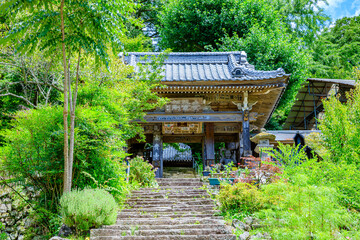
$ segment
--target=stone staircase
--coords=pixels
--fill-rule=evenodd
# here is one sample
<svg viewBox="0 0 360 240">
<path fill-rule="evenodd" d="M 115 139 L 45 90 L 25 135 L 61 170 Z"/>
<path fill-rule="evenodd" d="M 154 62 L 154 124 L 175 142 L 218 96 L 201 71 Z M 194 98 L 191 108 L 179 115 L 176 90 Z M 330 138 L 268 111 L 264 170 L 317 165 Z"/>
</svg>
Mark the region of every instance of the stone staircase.
<svg viewBox="0 0 360 240">
<path fill-rule="evenodd" d="M 117 239 L 122 240 L 186 240 L 234 240 L 237 238 L 231 232 L 230 227 L 226 225 L 221 216 L 216 216 L 217 211 L 214 208 L 215 204 L 205 190 L 198 189 L 203 185 L 199 179 L 193 178 L 164 178 L 158 180 L 159 188 L 145 188 L 137 191 L 133 191 L 132 197 L 127 201 L 129 207 L 121 211 L 118 216 L 116 224 L 111 226 L 104 226 L 100 229 L 92 229 L 90 239 L 95 240 L 113 240 Z"/>
</svg>

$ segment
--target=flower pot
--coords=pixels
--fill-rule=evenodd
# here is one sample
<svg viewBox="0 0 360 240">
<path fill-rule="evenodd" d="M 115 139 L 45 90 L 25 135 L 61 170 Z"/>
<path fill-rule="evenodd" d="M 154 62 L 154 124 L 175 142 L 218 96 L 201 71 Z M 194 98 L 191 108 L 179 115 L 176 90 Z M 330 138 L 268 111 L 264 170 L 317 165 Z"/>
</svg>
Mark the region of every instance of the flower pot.
<svg viewBox="0 0 360 240">
<path fill-rule="evenodd" d="M 203 171 L 202 174 L 203 172 L 203 176 L 209 176 L 210 172 L 211 171 Z"/>
<path fill-rule="evenodd" d="M 209 184 L 212 185 L 220 185 L 220 179 L 218 178 L 209 178 Z M 223 178 L 225 179 L 221 179 L 232 183 L 233 181 L 234 183 L 235 178 Z"/>
</svg>

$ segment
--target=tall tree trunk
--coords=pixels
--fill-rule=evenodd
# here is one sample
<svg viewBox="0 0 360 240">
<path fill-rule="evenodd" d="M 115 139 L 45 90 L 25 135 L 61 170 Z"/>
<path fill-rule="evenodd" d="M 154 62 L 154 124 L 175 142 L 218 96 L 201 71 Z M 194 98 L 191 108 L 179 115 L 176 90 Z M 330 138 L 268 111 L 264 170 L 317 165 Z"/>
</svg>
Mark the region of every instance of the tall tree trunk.
<svg viewBox="0 0 360 240">
<path fill-rule="evenodd" d="M 79 47 L 79 51 L 77 64 L 76 75 L 75 89 L 74 90 L 70 95 L 70 138 L 69 159 L 69 172 L 70 180 L 72 179 L 73 171 L 74 149 L 74 144 L 75 138 L 74 140 L 75 122 L 75 113 L 77 97 L 78 88 L 79 74 L 80 65 L 81 53 L 81 47 Z M 69 182 L 70 188 L 71 188 L 72 181 Z M 71 87 L 69 84 L 69 91 L 71 91 Z"/>
<path fill-rule="evenodd" d="M 65 38 L 64 14 L 64 0 L 62 0 L 61 3 L 60 11 L 61 17 L 61 22 L 62 44 L 63 61 L 64 73 L 64 92 L 63 90 L 64 98 L 64 108 L 63 112 L 64 126 L 64 181 L 64 185 L 63 192 L 65 193 L 71 191 L 71 185 L 69 184 L 71 181 L 71 175 L 69 175 L 69 152 L 68 131 L 68 109 L 69 105 L 68 100 L 69 102 L 68 93 L 68 76 L 67 61 L 66 57 Z"/>
</svg>

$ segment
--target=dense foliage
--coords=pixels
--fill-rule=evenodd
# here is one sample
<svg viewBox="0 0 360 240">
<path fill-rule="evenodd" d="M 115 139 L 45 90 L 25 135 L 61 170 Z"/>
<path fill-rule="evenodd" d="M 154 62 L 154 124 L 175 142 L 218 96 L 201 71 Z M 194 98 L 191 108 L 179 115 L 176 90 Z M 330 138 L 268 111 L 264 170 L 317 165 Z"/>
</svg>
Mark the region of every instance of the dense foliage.
<svg viewBox="0 0 360 240">
<path fill-rule="evenodd" d="M 217 198 L 221 204 L 221 209 L 227 217 L 242 219 L 249 215 L 259 219 L 261 227 L 253 232 L 267 232 L 275 239 L 306 239 L 310 235 L 317 239 L 327 239 L 332 238 L 339 239 L 347 237 L 356 238 L 360 236 L 359 221 L 359 188 L 357 184 L 360 180 L 358 176 L 358 169 L 346 164 L 339 165 L 329 161 L 318 162 L 317 159 L 307 159 L 304 151 L 297 148 L 291 148 L 281 145 L 278 153 L 274 152 L 272 156 L 283 160 L 282 168 L 283 170 L 278 181 L 268 184 L 263 184 L 259 187 L 242 182 L 231 185 L 227 184 L 222 187 Z M 292 155 L 286 154 L 291 149 Z"/>
<path fill-rule="evenodd" d="M 355 16 L 353 17 L 345 17 L 337 20 L 334 26 L 325 29 L 319 37 L 314 43 L 312 48 L 313 52 L 313 59 L 314 61 L 311 66 L 311 71 L 314 77 L 318 77 L 340 79 L 355 79 L 354 68 L 359 67 L 360 65 L 360 16 Z"/>
<path fill-rule="evenodd" d="M 268 4 L 261 0 L 254 1 L 230 0 L 212 0 L 208 1 L 198 0 L 182 0 L 180 1 L 170 1 L 165 7 L 163 12 L 160 17 L 161 26 L 160 31 L 161 41 L 160 43 L 163 48 L 170 48 L 174 51 L 205 51 L 207 45 L 216 48 L 216 44 L 219 40 L 226 35 L 232 36 L 236 34 L 240 37 L 246 36 L 249 32 L 251 27 L 257 24 L 260 27 L 265 27 L 278 19 Z"/>
<path fill-rule="evenodd" d="M 349 236 L 355 238 L 359 236 L 358 221 L 356 215 L 351 214 L 343 207 L 338 203 L 336 192 L 333 188 L 322 186 L 310 185 L 306 185 L 306 176 L 298 176 L 298 181 L 291 183 L 276 183 L 265 186 L 262 190 L 265 199 L 269 200 L 268 207 L 260 211 L 254 215 L 262 220 L 268 226 L 263 230 L 269 231 L 273 239 L 305 239 L 311 236 L 317 239 L 329 239 L 333 238 L 338 239 Z"/>
<path fill-rule="evenodd" d="M 60 82 L 63 80 L 60 73 L 55 70 L 59 67 L 56 63 L 39 52 L 31 56 L 22 55 L 16 54 L 14 50 L 10 48 L 0 48 L 0 57 L 1 61 L 0 68 L 0 129 L 7 128 L 11 119 L 11 114 L 14 114 L 16 111 L 39 107 L 40 106 L 46 106 L 49 104 L 60 104 L 61 88 Z M 2 141 L 0 136 L 0 146 Z"/>
<path fill-rule="evenodd" d="M 280 0 L 274 1 L 258 0 L 254 1 L 240 0 L 228 0 L 224 1 L 214 0 L 174 0 L 165 2 L 159 21 L 159 29 L 161 38 L 161 46 L 164 48 L 170 48 L 176 51 L 204 51 L 206 46 L 210 45 L 215 48 L 218 40 L 226 35 L 233 36 L 234 32 L 241 38 L 247 35 L 253 25 L 257 25 L 261 28 L 271 24 L 280 18 L 285 25 L 283 31 L 288 33 L 296 38 L 303 38 L 307 44 L 311 42 L 315 39 L 317 33 L 326 23 L 329 17 L 324 14 L 322 8 L 318 5 L 323 0 Z"/>
<path fill-rule="evenodd" d="M 84 50 L 86 54 L 93 53 L 98 57 L 107 61 L 108 54 L 107 49 L 112 46 L 116 50 L 120 50 L 120 37 L 124 30 L 124 20 L 133 10 L 133 3 L 121 0 L 105 1 L 73 1 L 47 0 L 45 1 L 28 1 L 20 2 L 16 4 L 12 1 L 6 1 L 1 4 L 0 11 L 1 16 L 11 20 L 8 24 L 10 29 L 0 43 L 16 44 L 16 48 L 23 52 L 27 52 L 41 49 L 43 53 L 55 57 L 54 54 L 62 52 L 55 51 L 61 49 L 62 37 L 61 24 L 63 15 L 66 34 L 64 39 L 67 49 L 69 55 L 79 52 L 79 46 Z"/>
<path fill-rule="evenodd" d="M 338 163 L 344 162 L 348 164 L 355 164 L 356 166 L 360 166 L 360 121 L 359 123 L 360 115 L 360 85 L 357 83 L 356 89 L 347 94 L 348 96 L 348 100 L 346 104 L 342 103 L 335 97 L 333 97 L 326 101 L 323 101 L 325 113 L 324 117 L 320 121 L 320 125 L 319 127 L 322 132 L 324 147 L 328 150 L 329 156 L 333 162 Z"/>
<path fill-rule="evenodd" d="M 131 78 L 126 77 L 132 73 L 132 69 L 123 65 L 122 61 L 114 59 L 108 70 L 104 68 L 94 70 L 94 59 L 86 58 L 87 65 L 81 73 L 82 81 L 78 91 L 79 104 L 76 114 L 75 137 L 76 141 L 74 159 L 73 184 L 78 190 L 87 187 L 104 189 L 112 194 L 120 203 L 133 187 L 143 184 L 141 179 L 137 179 L 137 183 L 132 184 L 126 183 L 126 164 L 124 164 L 126 140 L 141 134 L 141 128 L 133 120 L 140 119 L 145 115 L 144 110 L 151 109 L 161 105 L 165 102 L 150 90 L 159 84 L 160 75 L 161 55 L 160 59 L 156 59 L 147 67 L 140 66 L 140 71 Z M 0 151 L 1 175 L 7 175 L 11 177 L 8 181 L 25 184 L 40 190 L 40 201 L 34 203 L 35 210 L 44 209 L 44 217 L 35 217 L 40 221 L 46 221 L 42 229 L 51 234 L 54 230 L 47 220 L 58 211 L 58 201 L 62 193 L 63 157 L 63 129 L 62 106 L 50 105 L 46 106 L 41 105 L 34 109 L 22 110 L 11 116 L 13 119 L 8 128 L 2 131 L 1 135 L 4 140 L 4 145 Z M 142 174 L 148 176 L 152 174 L 151 168 L 146 168 Z M 149 184 L 149 178 L 144 184 Z"/>
<path fill-rule="evenodd" d="M 328 2 L 325 0 L 277 0 L 269 2 L 276 8 L 287 27 L 287 31 L 293 34 L 295 38 L 300 38 L 307 44 L 305 45 L 311 46 L 313 42 L 317 37 L 319 32 L 326 26 L 330 18 L 324 13 L 324 9 L 321 8 L 320 5 Z"/>
<path fill-rule="evenodd" d="M 241 212 L 246 214 L 250 214 L 255 212 L 262 208 L 264 204 L 264 200 L 257 188 L 257 187 L 248 183 L 238 182 L 233 185 L 227 184 L 222 187 L 219 193 L 216 198 L 220 202 L 221 206 L 220 209 L 223 211 L 229 211 L 232 213 Z"/>
<path fill-rule="evenodd" d="M 309 159 L 302 148 L 279 144 L 279 151 L 267 153 L 280 162 L 282 170 L 278 177 L 278 181 L 261 185 L 257 188 L 252 185 L 241 183 L 233 185 L 226 185 L 221 189 L 217 198 L 221 204 L 221 209 L 228 217 L 242 219 L 246 216 L 250 215 L 260 220 L 262 227 L 252 232 L 267 232 L 275 239 L 305 239 L 310 236 L 317 239 L 356 239 L 360 237 L 360 206 L 359 143 L 359 116 L 360 88 L 358 84 L 355 90 L 350 93 L 348 103 L 342 103 L 335 96 L 323 101 L 325 113 L 320 126 L 323 133 L 319 136 L 312 136 L 315 142 L 318 138 L 316 148 L 321 150 L 322 162 L 315 158 Z"/>
<path fill-rule="evenodd" d="M 118 206 L 114 198 L 109 193 L 104 190 L 100 189 L 83 189 L 82 191 L 74 190 L 69 193 L 64 194 L 60 199 L 61 213 L 64 223 L 68 226 L 75 229 L 77 235 L 88 231 L 92 228 L 98 228 L 103 225 L 110 225 L 115 223 L 116 221 Z"/>
<path fill-rule="evenodd" d="M 143 187 L 150 187 L 154 186 L 155 182 L 155 171 L 156 171 L 151 164 L 147 162 L 141 157 L 135 157 L 129 161 L 130 166 L 129 181 L 134 184 L 139 184 Z"/>
<path fill-rule="evenodd" d="M 62 140 L 63 134 L 61 130 L 62 122 L 62 109 L 59 107 L 48 107 L 35 110 L 29 110 L 25 112 L 19 112 L 14 121 L 12 130 L 6 130 L 2 133 L 6 141 L 5 145 L 1 150 L 1 155 L 3 170 L 12 173 L 13 181 L 19 180 L 23 181 L 27 180 L 30 185 L 42 190 L 41 192 L 43 201 L 39 204 L 47 209 L 56 211 L 57 205 L 57 201 L 61 194 L 62 188 L 63 161 L 62 152 L 63 144 Z M 123 189 L 125 174 L 125 168 L 118 162 L 125 156 L 123 152 L 119 151 L 125 144 L 121 140 L 121 131 L 115 128 L 116 121 L 107 113 L 97 108 L 83 107 L 79 108 L 78 115 L 79 122 L 76 128 L 76 138 L 74 170 L 74 187 L 81 189 L 89 185 L 94 187 L 98 186 L 87 177 L 83 172 L 87 173 L 94 177 L 100 184 L 106 184 L 112 188 L 114 194 L 118 199 L 126 194 L 126 188 Z"/>
</svg>

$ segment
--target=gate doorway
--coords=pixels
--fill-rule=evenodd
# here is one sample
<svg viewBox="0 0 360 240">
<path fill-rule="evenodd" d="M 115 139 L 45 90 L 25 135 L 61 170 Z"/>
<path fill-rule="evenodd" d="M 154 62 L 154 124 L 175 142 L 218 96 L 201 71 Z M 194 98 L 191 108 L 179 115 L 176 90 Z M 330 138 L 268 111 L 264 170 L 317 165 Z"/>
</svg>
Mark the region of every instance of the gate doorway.
<svg viewBox="0 0 360 240">
<path fill-rule="evenodd" d="M 182 143 L 164 143 L 163 146 L 163 164 L 164 168 L 167 167 L 192 167 L 193 155 L 191 147 L 189 145 Z"/>
<path fill-rule="evenodd" d="M 197 166 L 195 160 L 196 162 L 196 152 L 197 148 L 194 147 L 194 144 L 184 143 L 163 143 L 163 178 L 194 178 L 198 177 L 197 172 L 195 166 Z M 201 144 L 199 143 L 195 145 L 197 145 L 201 152 Z"/>
</svg>

